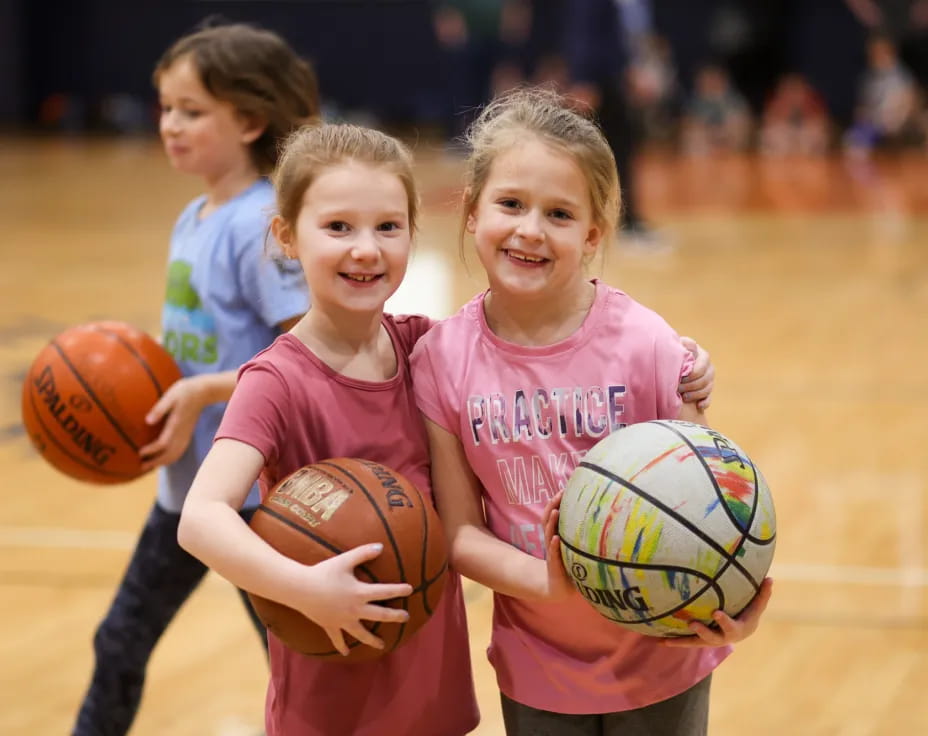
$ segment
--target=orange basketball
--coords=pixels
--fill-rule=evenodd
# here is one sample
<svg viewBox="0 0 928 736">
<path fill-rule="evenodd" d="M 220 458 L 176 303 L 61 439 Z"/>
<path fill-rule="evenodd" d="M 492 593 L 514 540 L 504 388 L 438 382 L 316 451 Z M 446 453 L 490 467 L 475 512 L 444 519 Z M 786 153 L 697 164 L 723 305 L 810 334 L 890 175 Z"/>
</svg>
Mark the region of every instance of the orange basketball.
<svg viewBox="0 0 928 736">
<path fill-rule="evenodd" d="M 356 568 L 355 575 L 364 582 L 409 583 L 415 591 L 408 597 L 380 603 L 409 611 L 407 623 L 363 622 L 386 643 L 383 650 L 374 649 L 345 634 L 350 653 L 346 658 L 337 652 L 323 629 L 292 608 L 251 594 L 250 598 L 258 615 L 272 633 L 291 648 L 306 655 L 344 662 L 368 661 L 393 651 L 416 633 L 434 612 L 444 589 L 448 567 L 445 536 L 433 505 L 402 475 L 378 463 L 359 459 L 337 458 L 304 467 L 279 482 L 253 516 L 250 527 L 280 553 L 305 564 L 315 564 L 359 545 L 380 542 L 384 550 L 377 558 Z"/>
<path fill-rule="evenodd" d="M 43 457 L 58 470 L 79 480 L 107 484 L 129 481 L 142 474 L 139 448 L 156 439 L 162 427 L 146 425 L 144 417 L 168 387 L 182 376 L 171 355 L 148 335 L 125 323 L 106 321 L 75 326 L 57 335 L 36 357 L 27 374 L 22 393 L 22 418 L 27 434 Z"/>
</svg>

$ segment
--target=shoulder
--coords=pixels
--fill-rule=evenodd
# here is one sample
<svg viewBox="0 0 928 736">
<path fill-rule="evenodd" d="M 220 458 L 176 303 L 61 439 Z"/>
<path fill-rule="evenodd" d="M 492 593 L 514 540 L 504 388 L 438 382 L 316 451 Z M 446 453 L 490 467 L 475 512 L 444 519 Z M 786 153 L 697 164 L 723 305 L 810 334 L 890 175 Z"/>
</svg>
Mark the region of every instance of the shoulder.
<svg viewBox="0 0 928 736">
<path fill-rule="evenodd" d="M 436 322 L 427 316 L 419 314 L 411 314 L 397 315 L 385 314 L 384 319 L 391 331 L 399 338 L 405 349 L 406 355 L 410 354 L 417 343 L 424 335 L 432 329 Z"/>
<path fill-rule="evenodd" d="M 176 232 L 188 226 L 196 221 L 197 215 L 205 201 L 205 195 L 200 195 L 187 203 L 175 221 L 174 230 Z"/>
<path fill-rule="evenodd" d="M 623 330 L 634 330 L 644 332 L 653 332 L 659 334 L 665 331 L 674 332 L 670 326 L 662 316 L 652 309 L 639 302 L 621 290 L 608 286 L 602 286 L 605 290 L 604 311 L 609 324 L 619 324 Z"/>
<path fill-rule="evenodd" d="M 294 350 L 284 335 L 280 335 L 270 345 L 259 352 L 252 358 L 241 366 L 238 373 L 238 379 L 239 383 L 248 376 L 248 382 L 259 380 L 286 386 L 285 376 L 288 364 L 294 362 Z"/>
<path fill-rule="evenodd" d="M 480 312 L 484 297 L 482 293 L 473 298 L 453 315 L 436 323 L 419 342 L 419 346 L 439 348 L 446 345 L 459 344 L 463 340 L 479 334 L 481 330 Z"/>
<path fill-rule="evenodd" d="M 268 232 L 274 209 L 274 195 L 272 185 L 265 179 L 261 179 L 231 203 L 230 213 L 227 222 L 227 228 L 233 236 L 242 236 L 246 239 L 253 239 L 256 235 L 260 235 L 262 243 L 265 236 Z"/>
</svg>

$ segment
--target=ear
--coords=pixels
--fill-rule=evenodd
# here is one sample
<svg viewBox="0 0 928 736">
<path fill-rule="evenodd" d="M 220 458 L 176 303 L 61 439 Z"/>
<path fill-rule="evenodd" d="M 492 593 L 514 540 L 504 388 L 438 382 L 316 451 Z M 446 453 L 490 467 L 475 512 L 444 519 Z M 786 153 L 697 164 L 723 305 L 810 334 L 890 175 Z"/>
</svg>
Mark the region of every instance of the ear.
<svg viewBox="0 0 928 736">
<path fill-rule="evenodd" d="M 588 232 L 584 243 L 583 250 L 585 256 L 592 257 L 595 253 L 602 239 L 604 230 L 600 225 L 593 225 Z"/>
<path fill-rule="evenodd" d="M 240 113 L 240 119 L 242 124 L 241 129 L 241 142 L 246 145 L 249 145 L 258 139 L 265 131 L 268 125 L 268 121 L 262 117 L 254 114 Z"/>
<path fill-rule="evenodd" d="M 279 215 L 275 215 L 271 221 L 271 231 L 273 236 L 280 245 L 285 256 L 292 259 L 297 257 L 296 247 L 294 241 L 294 233 L 292 227 Z"/>
<path fill-rule="evenodd" d="M 471 234 L 474 234 L 476 227 L 476 215 L 477 205 L 476 202 L 471 205 L 465 217 L 465 231 Z M 467 207 L 471 197 L 471 189 L 466 189 L 463 194 L 462 198 L 462 202 L 465 207 Z"/>
</svg>

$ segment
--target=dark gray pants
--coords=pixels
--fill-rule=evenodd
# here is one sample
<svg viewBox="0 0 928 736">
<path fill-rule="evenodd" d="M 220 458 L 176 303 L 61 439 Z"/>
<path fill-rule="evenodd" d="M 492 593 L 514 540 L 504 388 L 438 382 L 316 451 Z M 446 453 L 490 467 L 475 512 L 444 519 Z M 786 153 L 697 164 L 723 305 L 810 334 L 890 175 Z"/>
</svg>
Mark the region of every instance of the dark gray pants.
<svg viewBox="0 0 928 736">
<path fill-rule="evenodd" d="M 201 562 L 184 551 L 177 543 L 177 532 L 180 516 L 163 510 L 156 503 L 150 513 L 129 564 L 109 610 L 97 630 L 94 638 L 95 668 L 73 730 L 73 736 L 124 736 L 129 730 L 139 706 L 149 657 L 157 642 L 180 608 L 200 583 L 207 570 Z M 254 614 L 246 595 L 242 593 L 248 612 L 266 649 L 266 630 Z M 255 511 L 250 509 L 241 513 L 246 522 Z"/>
<path fill-rule="evenodd" d="M 706 736 L 707 730 L 711 674 L 703 680 L 681 694 L 639 709 L 605 714 L 578 715 L 556 713 L 532 708 L 518 703 L 501 694 L 503 715 L 507 736 Z"/>
</svg>

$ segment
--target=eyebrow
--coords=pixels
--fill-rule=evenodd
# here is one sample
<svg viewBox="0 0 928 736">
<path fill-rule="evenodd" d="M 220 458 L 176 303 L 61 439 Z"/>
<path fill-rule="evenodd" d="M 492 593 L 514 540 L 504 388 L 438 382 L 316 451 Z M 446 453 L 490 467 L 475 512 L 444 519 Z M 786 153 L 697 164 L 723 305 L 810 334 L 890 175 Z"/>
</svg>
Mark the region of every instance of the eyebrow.
<svg viewBox="0 0 928 736">
<path fill-rule="evenodd" d="M 192 98 L 188 96 L 185 96 L 173 101 L 177 103 L 190 104 L 203 104 L 203 101 L 196 98 Z M 163 95 L 159 95 L 159 102 L 164 102 L 165 96 Z"/>
<path fill-rule="evenodd" d="M 511 196 L 519 199 L 523 195 L 525 190 L 517 187 L 503 185 L 488 189 L 489 193 L 496 197 L 503 196 Z M 581 201 L 562 198 L 555 198 L 553 206 L 559 207 L 574 208 L 581 206 Z"/>
<path fill-rule="evenodd" d="M 319 209 L 318 216 L 323 219 L 336 219 L 341 218 L 345 219 L 357 214 L 357 211 L 337 208 L 331 209 Z M 408 212 L 405 210 L 397 210 L 393 211 L 385 211 L 376 213 L 376 219 L 397 219 L 408 218 Z"/>
</svg>

